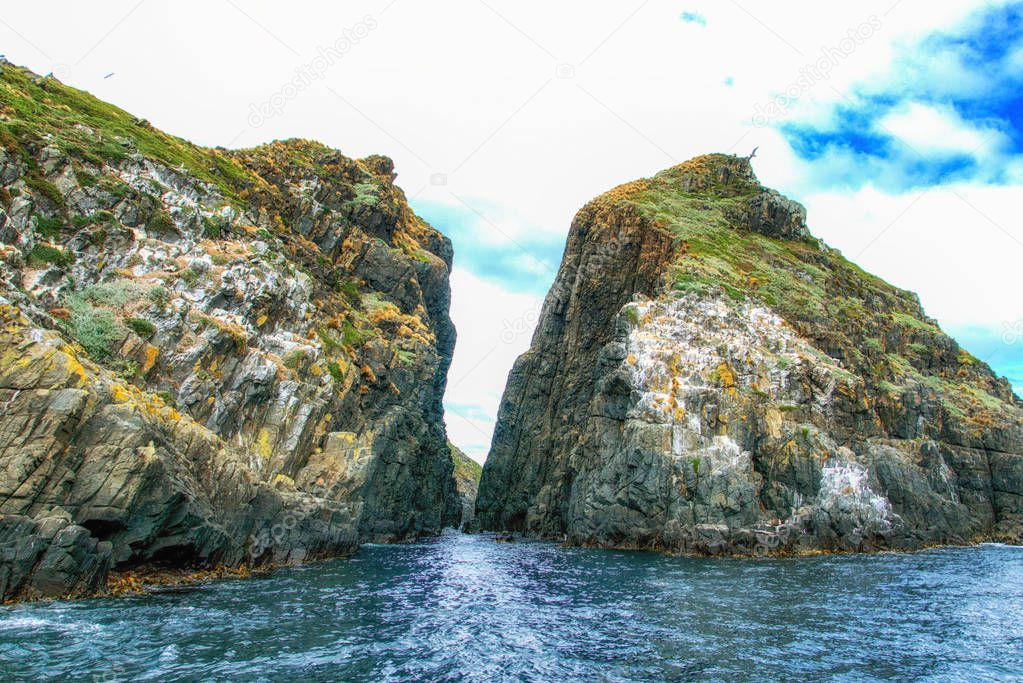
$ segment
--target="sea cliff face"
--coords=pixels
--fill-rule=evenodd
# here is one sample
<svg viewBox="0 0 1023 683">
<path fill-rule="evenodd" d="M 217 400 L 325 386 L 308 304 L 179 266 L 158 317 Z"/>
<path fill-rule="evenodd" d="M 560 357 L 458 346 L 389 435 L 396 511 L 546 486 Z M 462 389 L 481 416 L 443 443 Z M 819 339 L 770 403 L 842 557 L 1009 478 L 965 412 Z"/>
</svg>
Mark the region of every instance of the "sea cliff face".
<svg viewBox="0 0 1023 683">
<path fill-rule="evenodd" d="M 350 553 L 363 541 L 396 541 L 436 532 L 462 517 L 440 405 L 456 334 L 448 315 L 451 242 L 411 212 L 387 157 L 355 160 L 315 142 L 292 140 L 239 151 L 195 147 L 84 93 L 2 62 L 0 87 L 0 599 L 80 595 L 102 590 L 109 570 L 143 566 L 200 567 L 275 564 Z"/>
<path fill-rule="evenodd" d="M 461 501 L 462 509 L 460 528 L 467 528 L 471 526 L 475 512 L 475 504 L 478 492 L 479 481 L 482 473 L 482 466 L 472 459 L 453 444 L 449 444 L 451 449 L 454 465 L 454 474 L 457 490 Z"/>
<path fill-rule="evenodd" d="M 991 539 L 1019 541 L 1023 527 L 1023 407 L 1007 383 L 946 335 L 923 312 L 916 297 L 867 274 L 808 233 L 804 207 L 758 184 L 747 159 L 711 154 L 615 189 L 587 204 L 574 219 L 560 271 L 547 297 L 532 345 L 511 370 L 477 500 L 477 523 L 482 529 L 510 530 L 587 545 L 652 548 L 672 552 L 744 554 L 916 547 Z"/>
</svg>

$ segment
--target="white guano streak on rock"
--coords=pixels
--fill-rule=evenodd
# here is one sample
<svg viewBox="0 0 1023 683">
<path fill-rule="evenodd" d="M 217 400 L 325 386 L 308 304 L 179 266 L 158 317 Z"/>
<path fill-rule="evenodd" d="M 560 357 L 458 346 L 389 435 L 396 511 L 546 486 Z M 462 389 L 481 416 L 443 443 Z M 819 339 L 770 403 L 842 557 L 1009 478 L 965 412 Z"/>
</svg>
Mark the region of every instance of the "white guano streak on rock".
<svg viewBox="0 0 1023 683">
<path fill-rule="evenodd" d="M 827 466 L 822 469 L 821 488 L 817 504 L 819 508 L 832 513 L 842 513 L 855 515 L 862 523 L 865 531 L 878 532 L 890 529 L 893 515 L 891 504 L 887 498 L 874 492 L 869 484 L 869 471 L 861 463 L 849 462 Z"/>
<path fill-rule="evenodd" d="M 747 480 L 754 476 L 751 456 L 729 435 L 713 435 L 690 404 L 712 402 L 720 404 L 737 385 L 756 384 L 761 391 L 777 396 L 785 386 L 789 368 L 801 363 L 800 354 L 794 352 L 796 337 L 780 318 L 769 310 L 751 303 L 734 304 L 717 298 L 703 298 L 691 295 L 680 299 L 630 302 L 635 323 L 628 334 L 626 348 L 632 386 L 639 396 L 629 413 L 629 419 L 671 426 L 671 455 L 678 459 L 689 459 L 708 477 L 739 477 Z M 724 364 L 735 377 L 734 383 L 727 387 L 710 380 Z M 788 364 L 779 362 L 784 356 Z"/>
<path fill-rule="evenodd" d="M 781 318 L 767 309 L 748 302 L 735 304 L 716 298 L 703 298 L 690 295 L 680 299 L 632 302 L 625 307 L 634 307 L 638 322 L 630 330 L 627 341 L 627 359 L 634 389 L 641 394 L 630 416 L 653 423 L 682 424 L 700 434 L 699 419 L 686 413 L 687 397 L 710 392 L 727 393 L 728 388 L 708 380 L 724 363 L 735 376 L 735 385 L 757 384 L 759 390 L 775 397 L 783 390 L 791 368 L 802 362 L 799 340 Z"/>
<path fill-rule="evenodd" d="M 629 419 L 671 426 L 671 456 L 698 462 L 701 471 L 711 477 L 734 475 L 750 478 L 753 474 L 751 454 L 726 435 L 711 436 L 700 415 L 689 403 L 725 402 L 733 389 L 755 387 L 767 401 L 779 402 L 787 398 L 789 373 L 806 362 L 830 372 L 832 368 L 820 358 L 822 354 L 802 339 L 774 312 L 748 301 L 737 303 L 723 299 L 689 295 L 671 300 L 636 300 L 626 305 L 633 323 L 627 338 L 626 349 L 632 387 L 639 396 L 629 413 Z M 820 494 L 815 506 L 828 511 L 855 514 L 869 531 L 890 529 L 892 517 L 891 502 L 869 488 L 869 471 L 858 462 L 839 463 L 823 469 Z M 709 380 L 724 367 L 732 377 L 730 386 Z"/>
</svg>

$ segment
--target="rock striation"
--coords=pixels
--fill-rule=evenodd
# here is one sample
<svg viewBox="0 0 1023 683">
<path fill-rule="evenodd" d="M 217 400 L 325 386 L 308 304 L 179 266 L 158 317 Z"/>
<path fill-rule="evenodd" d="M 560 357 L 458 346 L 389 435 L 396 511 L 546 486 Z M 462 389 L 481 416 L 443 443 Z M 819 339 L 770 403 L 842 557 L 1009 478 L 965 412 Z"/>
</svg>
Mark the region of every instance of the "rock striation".
<svg viewBox="0 0 1023 683">
<path fill-rule="evenodd" d="M 808 233 L 804 207 L 760 185 L 746 159 L 711 154 L 615 189 L 588 203 L 574 218 L 560 271 L 546 299 L 530 349 L 517 360 L 509 376 L 492 445 L 479 488 L 476 523 L 481 529 L 507 530 L 584 545 L 647 548 L 680 553 L 738 554 L 898 549 L 986 540 L 1020 541 L 1023 530 L 1023 406 L 1004 379 L 959 346 L 925 315 L 916 297 L 866 273 Z"/>
<path fill-rule="evenodd" d="M 364 541 L 399 541 L 458 525 L 461 515 L 441 403 L 455 337 L 448 309 L 451 242 L 413 213 L 396 184 L 392 161 L 379 155 L 356 160 L 317 143 L 295 139 L 240 151 L 196 147 L 60 82 L 2 62 L 0 93 L 0 599 L 89 594 L 103 589 L 108 571 L 139 566 L 201 567 L 280 564 L 351 553 Z"/>
</svg>

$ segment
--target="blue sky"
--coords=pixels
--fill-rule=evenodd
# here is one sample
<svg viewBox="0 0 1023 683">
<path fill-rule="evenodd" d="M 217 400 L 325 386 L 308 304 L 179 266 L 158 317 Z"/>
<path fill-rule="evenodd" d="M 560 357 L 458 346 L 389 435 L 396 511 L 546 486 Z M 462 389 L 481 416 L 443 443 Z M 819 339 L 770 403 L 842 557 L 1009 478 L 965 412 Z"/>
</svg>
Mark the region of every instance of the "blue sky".
<svg viewBox="0 0 1023 683">
<path fill-rule="evenodd" d="M 1023 33 L 1020 2 L 997 0 L 863 0 L 853 3 L 657 0 L 597 4 L 586 0 L 451 0 L 442 4 L 395 0 L 206 2 L 202 23 L 172 4 L 116 0 L 100 3 L 54 0 L 48 3 L 9 3 L 0 22 L 0 43 L 7 58 L 114 102 L 160 128 L 202 144 L 242 148 L 288 137 L 316 139 L 356 158 L 383 152 L 394 159 L 399 182 L 417 211 L 453 239 L 452 312 L 459 336 L 445 397 L 450 438 L 479 461 L 485 457 L 508 370 L 527 347 L 546 292 L 556 273 L 573 213 L 606 189 L 709 152 L 758 153 L 754 166 L 762 182 L 806 204 L 812 231 L 871 272 L 919 294 L 926 311 L 971 350 L 1023 388 L 1023 305 L 1018 278 L 1023 248 L 1019 206 L 1023 206 Z M 253 121 L 252 111 L 272 102 L 272 114 Z M 314 74 L 295 89 L 295 73 Z"/>
<path fill-rule="evenodd" d="M 443 231 L 453 242 L 458 266 L 511 292 L 543 296 L 554 279 L 564 251 L 565 240 L 563 235 L 539 230 L 532 226 L 514 233 L 503 228 L 507 223 L 500 207 L 477 200 L 471 205 L 425 200 L 412 200 L 415 211 L 434 226 L 443 226 Z"/>
<path fill-rule="evenodd" d="M 979 9 L 961 22 L 900 46 L 889 68 L 851 88 L 828 107 L 823 107 L 806 120 L 785 121 L 778 127 L 796 155 L 813 170 L 813 182 L 818 189 L 857 191 L 867 185 L 895 193 L 963 186 L 1017 188 L 1023 180 L 1023 3 L 1017 2 Z M 1016 318 L 989 325 L 950 323 L 945 328 L 963 345 L 1010 379 L 1019 392 L 1023 387 L 1023 324 Z M 995 227 L 1016 239 L 1003 240 L 1003 247 L 1012 251 L 1017 262 L 1023 262 L 1023 234 L 976 211 L 974 230 Z"/>
<path fill-rule="evenodd" d="M 826 175 L 820 181 L 831 186 L 859 187 L 868 182 L 895 191 L 966 181 L 999 184 L 1020 182 L 1019 168 L 1009 168 L 1023 150 L 1023 2 L 978 10 L 962 23 L 901 46 L 888 71 L 857 85 L 812 121 L 788 121 L 779 127 L 797 155 L 808 161 L 821 161 Z"/>
<path fill-rule="evenodd" d="M 706 26 L 706 17 L 698 12 L 684 11 L 680 14 L 680 18 L 683 22 L 696 24 L 702 26 Z"/>
</svg>

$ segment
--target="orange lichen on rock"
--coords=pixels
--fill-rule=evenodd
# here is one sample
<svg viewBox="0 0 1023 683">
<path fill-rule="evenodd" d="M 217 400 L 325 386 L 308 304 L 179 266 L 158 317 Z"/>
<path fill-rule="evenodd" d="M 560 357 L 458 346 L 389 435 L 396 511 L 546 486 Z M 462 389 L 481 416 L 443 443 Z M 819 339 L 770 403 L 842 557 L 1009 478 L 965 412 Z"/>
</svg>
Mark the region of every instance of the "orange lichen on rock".
<svg viewBox="0 0 1023 683">
<path fill-rule="evenodd" d="M 377 382 L 377 377 L 371 368 L 367 364 L 363 364 L 360 368 L 360 372 L 365 380 L 371 383 Z"/>
<path fill-rule="evenodd" d="M 736 396 L 736 378 L 732 370 L 726 362 L 722 362 L 717 368 L 721 382 L 728 392 L 730 396 Z"/>
<path fill-rule="evenodd" d="M 147 345 L 145 359 L 140 369 L 141 374 L 144 375 L 148 374 L 155 364 L 160 354 L 160 350 L 158 347 L 151 345 Z"/>
</svg>

